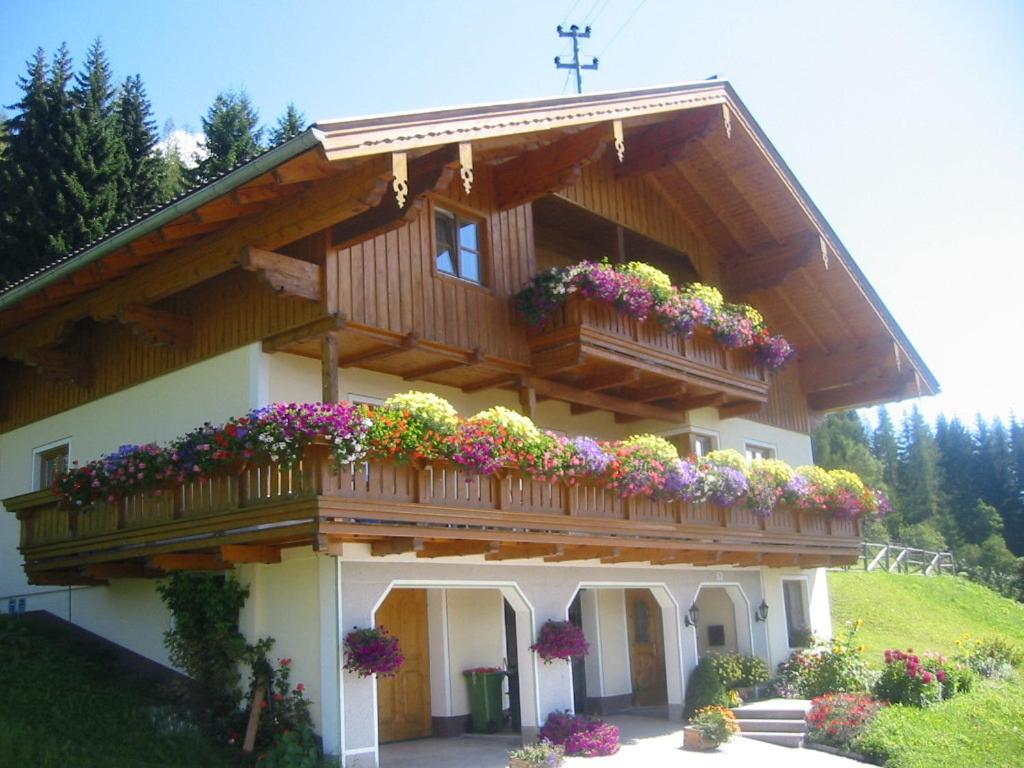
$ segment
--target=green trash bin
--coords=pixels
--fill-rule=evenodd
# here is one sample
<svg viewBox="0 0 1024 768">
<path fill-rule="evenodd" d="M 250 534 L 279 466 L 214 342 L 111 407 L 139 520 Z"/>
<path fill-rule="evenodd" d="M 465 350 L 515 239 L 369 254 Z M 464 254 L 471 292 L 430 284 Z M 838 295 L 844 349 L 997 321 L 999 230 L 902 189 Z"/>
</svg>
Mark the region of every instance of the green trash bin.
<svg viewBox="0 0 1024 768">
<path fill-rule="evenodd" d="M 502 670 L 485 668 L 481 669 L 468 670 L 463 673 L 469 689 L 472 730 L 477 733 L 495 733 L 503 727 L 505 718 L 504 713 L 502 684 L 507 673 Z"/>
</svg>

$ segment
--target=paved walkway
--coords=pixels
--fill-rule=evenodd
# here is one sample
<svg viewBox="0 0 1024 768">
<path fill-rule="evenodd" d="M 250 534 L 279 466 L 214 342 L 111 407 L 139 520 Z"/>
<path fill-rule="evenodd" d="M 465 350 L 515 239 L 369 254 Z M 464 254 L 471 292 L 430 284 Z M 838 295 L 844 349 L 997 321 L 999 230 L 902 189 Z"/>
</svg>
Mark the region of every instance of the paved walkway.
<svg viewBox="0 0 1024 768">
<path fill-rule="evenodd" d="M 715 751 L 702 753 L 682 750 L 682 728 L 680 723 L 633 715 L 620 715 L 605 718 L 621 729 L 621 749 L 616 755 L 598 758 L 570 758 L 566 760 L 566 768 L 679 768 L 684 765 L 708 768 L 852 768 L 862 765 L 847 759 L 812 750 L 787 748 L 739 737 Z M 453 739 L 431 739 L 383 745 L 381 749 L 381 768 L 506 768 L 508 751 L 518 745 L 519 737 L 506 735 L 484 736 L 469 735 Z"/>
</svg>

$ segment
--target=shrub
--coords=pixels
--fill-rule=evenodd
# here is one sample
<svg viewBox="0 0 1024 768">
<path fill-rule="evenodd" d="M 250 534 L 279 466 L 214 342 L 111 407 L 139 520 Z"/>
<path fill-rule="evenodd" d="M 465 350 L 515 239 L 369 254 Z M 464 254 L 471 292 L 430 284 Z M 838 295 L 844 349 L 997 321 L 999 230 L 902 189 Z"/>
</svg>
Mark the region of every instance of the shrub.
<svg viewBox="0 0 1024 768">
<path fill-rule="evenodd" d="M 943 684 L 948 679 L 945 670 L 932 671 L 926 668 L 920 657 L 909 651 L 889 650 L 885 651 L 885 666 L 881 675 L 874 688 L 875 694 L 880 698 L 890 703 L 919 707 L 929 706 L 942 700 Z"/>
<path fill-rule="evenodd" d="M 710 653 L 706 656 L 724 687 L 731 688 L 751 687 L 769 680 L 769 676 L 767 667 L 763 660 L 755 656 L 737 653 L 720 654 L 716 653 Z"/>
<path fill-rule="evenodd" d="M 691 719 L 690 724 L 699 730 L 705 741 L 715 746 L 719 745 L 728 741 L 741 730 L 733 713 L 726 707 L 712 705 L 697 710 Z"/>
<path fill-rule="evenodd" d="M 854 742 L 863 732 L 867 724 L 884 704 L 867 694 L 835 693 L 818 697 L 812 700 L 811 708 L 807 716 L 808 736 L 811 741 L 850 750 Z"/>
<path fill-rule="evenodd" d="M 964 665 L 978 675 L 985 678 L 1006 679 L 1012 676 L 1015 670 L 1024 665 L 1024 652 L 1006 640 L 996 637 L 981 639 L 975 639 L 968 634 L 956 641 L 958 651 L 954 658 L 956 662 Z"/>
<path fill-rule="evenodd" d="M 808 698 L 815 698 L 828 693 L 845 692 L 853 693 L 864 692 L 870 689 L 872 676 L 868 667 L 862 658 L 863 646 L 855 644 L 856 633 L 861 625 L 859 620 L 850 625 L 846 632 L 836 637 L 832 642 L 818 641 L 812 648 L 795 651 L 786 661 L 779 665 L 779 676 L 775 685 L 778 695 Z"/>
<path fill-rule="evenodd" d="M 562 711 L 556 711 L 549 714 L 545 723 L 540 732 L 541 738 L 555 745 L 563 746 L 566 755 L 578 755 L 589 757 L 615 754 L 619 748 L 619 729 L 601 720 Z"/>
<path fill-rule="evenodd" d="M 526 763 L 532 768 L 558 768 L 564 761 L 565 750 L 563 746 L 553 744 L 547 741 L 544 740 L 512 750 L 508 754 L 509 760 L 518 760 Z"/>
<path fill-rule="evenodd" d="M 701 709 L 708 706 L 728 706 L 728 699 L 726 689 L 715 669 L 714 662 L 708 657 L 701 659 L 690 676 L 686 688 L 685 707 L 687 717 L 691 716 Z"/>
</svg>

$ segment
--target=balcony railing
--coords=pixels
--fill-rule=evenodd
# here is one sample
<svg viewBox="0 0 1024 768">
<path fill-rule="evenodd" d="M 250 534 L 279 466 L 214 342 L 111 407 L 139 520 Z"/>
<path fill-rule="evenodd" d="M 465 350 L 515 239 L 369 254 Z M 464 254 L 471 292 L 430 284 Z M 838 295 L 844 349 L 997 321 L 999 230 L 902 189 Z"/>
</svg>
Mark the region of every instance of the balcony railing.
<svg viewBox="0 0 1024 768">
<path fill-rule="evenodd" d="M 669 405 L 686 408 L 688 404 L 730 406 L 750 405 L 752 409 L 767 401 L 768 376 L 748 349 L 726 349 L 703 327 L 688 338 L 668 332 L 654 320 L 640 321 L 604 304 L 572 296 L 555 312 L 543 330 L 530 333 L 530 345 L 536 375 L 570 384 L 584 382 L 590 369 L 621 370 L 628 384 L 630 375 L 641 375 L 649 386 L 675 381 L 684 386 L 679 395 L 665 399 Z M 632 399 L 633 395 L 628 386 L 619 392 L 607 391 Z"/>
<path fill-rule="evenodd" d="M 656 501 L 646 497 L 622 497 L 614 490 L 593 482 L 547 482 L 513 471 L 489 477 L 469 474 L 451 464 L 419 466 L 370 461 L 335 468 L 323 446 L 312 446 L 292 469 L 268 462 L 252 462 L 230 473 L 173 485 L 159 492 L 139 493 L 79 511 L 64 509 L 49 491 L 7 499 L 4 505 L 21 519 L 21 548 L 29 576 L 38 583 L 74 583 L 102 571 L 96 564 L 126 563 L 158 573 L 166 553 L 200 553 L 213 558 L 223 545 L 258 545 L 262 547 L 312 546 L 329 549 L 341 542 L 368 542 L 376 555 L 411 550 L 424 557 L 448 554 L 483 554 L 489 559 L 542 556 L 549 560 L 600 559 L 606 562 L 639 562 L 720 565 L 788 565 L 804 567 L 855 562 L 861 550 L 860 521 L 784 508 L 765 518 L 742 507 L 723 508 L 707 504 Z"/>
</svg>

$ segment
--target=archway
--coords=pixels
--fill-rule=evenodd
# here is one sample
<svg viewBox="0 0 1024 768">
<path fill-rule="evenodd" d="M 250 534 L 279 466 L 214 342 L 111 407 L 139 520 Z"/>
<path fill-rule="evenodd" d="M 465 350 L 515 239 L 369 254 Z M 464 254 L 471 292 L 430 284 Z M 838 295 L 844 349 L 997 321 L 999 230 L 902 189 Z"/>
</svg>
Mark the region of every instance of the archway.
<svg viewBox="0 0 1024 768">
<path fill-rule="evenodd" d="M 694 603 L 698 612 L 694 630 L 698 659 L 710 652 L 728 653 L 733 652 L 752 654 L 752 643 L 749 602 L 740 586 L 735 584 L 702 584 L 698 590 Z"/>
</svg>

